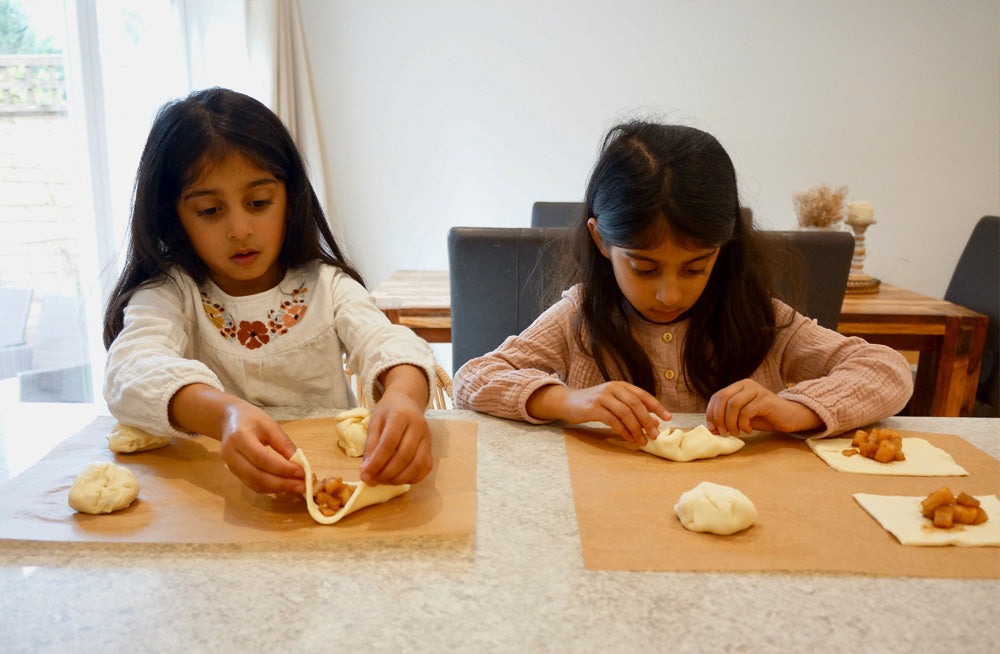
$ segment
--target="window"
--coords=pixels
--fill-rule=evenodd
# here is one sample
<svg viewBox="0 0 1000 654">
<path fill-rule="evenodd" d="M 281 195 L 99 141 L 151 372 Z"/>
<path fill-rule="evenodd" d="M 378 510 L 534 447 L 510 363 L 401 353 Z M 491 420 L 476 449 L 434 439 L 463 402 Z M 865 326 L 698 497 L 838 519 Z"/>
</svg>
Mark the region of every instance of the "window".
<svg viewBox="0 0 1000 654">
<path fill-rule="evenodd" d="M 188 93 L 187 70 L 176 3 L 166 0 L 145 0 L 141 4 L 124 0 L 0 0 L 0 226 L 8 236 L 0 247 L 0 289 L 12 298 L 30 294 L 29 310 L 4 327 L 10 334 L 0 341 L 0 401 L 100 402 L 104 350 L 101 340 L 102 307 L 119 269 L 118 255 L 125 238 L 136 163 L 155 111 L 164 101 Z M 5 300 L 4 314 L 15 308 L 15 299 Z"/>
</svg>

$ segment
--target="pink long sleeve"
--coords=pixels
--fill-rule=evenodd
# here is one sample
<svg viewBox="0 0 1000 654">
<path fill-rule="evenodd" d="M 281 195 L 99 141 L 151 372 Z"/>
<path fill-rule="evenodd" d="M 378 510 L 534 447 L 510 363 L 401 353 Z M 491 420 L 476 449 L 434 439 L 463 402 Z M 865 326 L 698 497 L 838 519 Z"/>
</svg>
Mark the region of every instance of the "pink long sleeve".
<svg viewBox="0 0 1000 654">
<path fill-rule="evenodd" d="M 906 358 L 892 349 L 825 329 L 782 303 L 776 302 L 779 324 L 791 320 L 789 326 L 782 329 L 765 360 L 751 378 L 784 398 L 802 403 L 816 412 L 827 426 L 819 435 L 835 434 L 893 415 L 904 407 L 912 392 L 912 376 Z M 526 412 L 526 402 L 533 392 L 545 384 L 561 383 L 573 388 L 585 388 L 605 382 L 592 358 L 580 349 L 572 332 L 572 320 L 578 309 L 579 290 L 572 288 L 520 335 L 508 337 L 499 348 L 462 366 L 454 378 L 455 403 L 457 408 L 470 409 L 501 417 L 539 423 Z M 657 396 L 668 410 L 679 413 L 700 413 L 706 410 L 708 401 L 688 388 L 680 362 L 688 322 L 660 326 L 637 318 L 632 321 L 633 333 L 650 357 L 657 380 Z"/>
</svg>

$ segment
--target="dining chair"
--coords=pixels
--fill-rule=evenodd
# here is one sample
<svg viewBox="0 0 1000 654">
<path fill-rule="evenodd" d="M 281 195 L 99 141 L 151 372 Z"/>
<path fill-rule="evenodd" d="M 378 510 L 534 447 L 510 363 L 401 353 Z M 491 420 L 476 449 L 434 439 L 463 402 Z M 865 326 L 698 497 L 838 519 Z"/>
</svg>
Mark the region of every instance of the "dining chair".
<svg viewBox="0 0 1000 654">
<path fill-rule="evenodd" d="M 451 304 L 452 364 L 454 374 L 465 362 L 495 349 L 509 336 L 520 333 L 555 299 L 555 275 L 545 262 L 551 260 L 552 248 L 557 246 L 568 230 L 561 228 L 520 228 L 452 227 L 448 235 L 448 245 Z"/>
<path fill-rule="evenodd" d="M 584 206 L 584 202 L 551 202 L 539 201 L 533 203 L 532 210 L 531 227 L 570 227 L 573 221 L 579 218 Z M 740 207 L 741 211 L 747 221 L 752 220 L 752 210 L 747 207 Z"/>
<path fill-rule="evenodd" d="M 435 365 L 435 385 L 432 399 L 432 408 L 446 410 L 452 408 L 453 389 L 451 377 L 439 363 Z M 343 365 L 349 388 L 353 391 L 360 407 L 372 408 L 375 404 L 367 395 L 361 385 L 361 378 L 351 370 L 347 363 L 345 354 Z"/>
<path fill-rule="evenodd" d="M 982 359 L 973 415 L 981 417 L 1000 417 L 1000 314 L 1000 232 L 1000 216 L 983 216 L 976 224 L 957 263 L 944 296 L 945 300 L 988 316 L 989 321 Z"/>
<path fill-rule="evenodd" d="M 533 203 L 532 210 L 531 227 L 537 228 L 568 227 L 578 218 L 583 210 L 584 202 L 548 202 L 540 201 Z"/>
<path fill-rule="evenodd" d="M 796 230 L 784 231 L 764 231 L 769 237 L 783 240 L 801 255 L 801 266 L 803 293 L 795 308 L 801 313 L 816 320 L 821 326 L 835 330 L 838 325 L 854 252 L 855 241 L 851 233 L 845 231 L 827 230 Z"/>
</svg>

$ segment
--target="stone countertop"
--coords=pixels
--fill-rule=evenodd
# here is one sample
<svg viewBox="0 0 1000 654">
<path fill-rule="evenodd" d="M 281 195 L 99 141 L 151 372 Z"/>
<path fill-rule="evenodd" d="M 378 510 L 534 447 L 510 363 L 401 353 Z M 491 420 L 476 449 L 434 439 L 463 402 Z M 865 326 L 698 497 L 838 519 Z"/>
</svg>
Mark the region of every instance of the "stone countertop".
<svg viewBox="0 0 1000 654">
<path fill-rule="evenodd" d="M 429 417 L 474 420 L 479 423 L 477 529 L 472 537 L 394 539 L 340 543 L 297 542 L 243 545 L 96 544 L 0 541 L 0 650 L 34 652 L 103 651 L 172 652 L 347 651 L 542 651 L 546 652 L 657 651 L 988 652 L 1000 643 L 1000 581 L 763 573 L 686 573 L 594 571 L 584 570 L 561 425 L 534 426 L 463 411 L 430 411 Z M 894 418 L 882 424 L 903 429 L 960 435 L 990 454 L 1000 458 L 1000 419 Z M 699 424 L 703 415 L 675 416 L 679 424 Z M 323 416 L 275 411 L 278 418 Z"/>
</svg>

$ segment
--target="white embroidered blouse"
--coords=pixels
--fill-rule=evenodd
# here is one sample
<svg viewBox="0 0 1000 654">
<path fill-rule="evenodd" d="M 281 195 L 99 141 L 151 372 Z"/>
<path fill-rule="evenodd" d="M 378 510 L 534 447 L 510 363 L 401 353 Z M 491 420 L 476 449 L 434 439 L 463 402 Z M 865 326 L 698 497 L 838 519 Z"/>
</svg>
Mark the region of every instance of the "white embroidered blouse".
<svg viewBox="0 0 1000 654">
<path fill-rule="evenodd" d="M 357 403 L 344 375 L 342 357 L 346 352 L 349 367 L 359 375 L 369 396 L 377 399 L 382 391 L 376 378 L 394 365 L 410 364 L 424 369 L 433 396 L 435 361 L 429 345 L 406 327 L 391 324 L 362 286 L 334 266 L 315 262 L 289 271 L 273 290 L 238 298 L 225 293 L 209 279 L 200 286 L 180 269 L 171 270 L 163 281 L 135 292 L 124 312 L 124 328 L 109 348 L 104 388 L 108 409 L 118 420 L 157 435 L 184 434 L 169 424 L 168 402 L 181 387 L 194 383 L 203 383 L 261 406 L 304 406 L 348 409 Z"/>
</svg>

